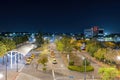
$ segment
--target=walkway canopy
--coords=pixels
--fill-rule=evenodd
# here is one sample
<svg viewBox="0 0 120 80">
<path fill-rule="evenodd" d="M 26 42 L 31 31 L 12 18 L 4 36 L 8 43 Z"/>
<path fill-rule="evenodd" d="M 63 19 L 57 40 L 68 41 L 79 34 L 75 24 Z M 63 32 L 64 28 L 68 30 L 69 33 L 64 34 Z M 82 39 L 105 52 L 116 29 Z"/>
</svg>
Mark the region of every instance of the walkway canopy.
<svg viewBox="0 0 120 80">
<path fill-rule="evenodd" d="M 32 49 L 36 48 L 36 45 L 34 44 L 29 44 L 22 46 L 16 49 L 12 50 L 14 52 L 18 52 L 24 56 L 26 56 Z"/>
</svg>

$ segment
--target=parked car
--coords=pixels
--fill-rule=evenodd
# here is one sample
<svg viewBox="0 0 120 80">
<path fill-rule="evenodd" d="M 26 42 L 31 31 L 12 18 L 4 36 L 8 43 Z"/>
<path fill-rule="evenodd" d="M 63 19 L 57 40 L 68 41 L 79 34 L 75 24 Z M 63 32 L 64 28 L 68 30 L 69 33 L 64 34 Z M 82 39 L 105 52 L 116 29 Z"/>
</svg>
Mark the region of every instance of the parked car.
<svg viewBox="0 0 120 80">
<path fill-rule="evenodd" d="M 56 59 L 53 59 L 52 63 L 54 64 L 58 64 L 57 63 Z"/>
<path fill-rule="evenodd" d="M 35 58 L 35 55 L 33 53 L 30 58 L 33 59 Z"/>
<path fill-rule="evenodd" d="M 24 64 L 29 65 L 31 63 L 32 59 L 29 57 L 26 59 L 26 63 Z"/>
</svg>

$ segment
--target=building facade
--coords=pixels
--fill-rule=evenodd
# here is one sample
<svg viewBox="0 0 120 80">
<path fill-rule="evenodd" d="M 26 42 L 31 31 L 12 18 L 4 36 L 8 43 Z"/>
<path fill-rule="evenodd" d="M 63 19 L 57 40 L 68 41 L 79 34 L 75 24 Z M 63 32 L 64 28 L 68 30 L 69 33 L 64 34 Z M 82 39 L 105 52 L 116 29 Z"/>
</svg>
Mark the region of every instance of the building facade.
<svg viewBox="0 0 120 80">
<path fill-rule="evenodd" d="M 84 32 L 85 38 L 91 38 L 95 37 L 100 38 L 104 36 L 104 29 L 97 27 L 99 26 L 95 26 L 89 29 L 85 29 Z"/>
</svg>

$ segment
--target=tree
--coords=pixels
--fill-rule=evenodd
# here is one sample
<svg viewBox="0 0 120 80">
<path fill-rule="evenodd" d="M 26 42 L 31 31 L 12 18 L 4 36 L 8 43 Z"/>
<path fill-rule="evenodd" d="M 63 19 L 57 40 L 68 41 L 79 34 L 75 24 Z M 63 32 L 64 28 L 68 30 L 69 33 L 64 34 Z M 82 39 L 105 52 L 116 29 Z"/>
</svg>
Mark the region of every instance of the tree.
<svg viewBox="0 0 120 80">
<path fill-rule="evenodd" d="M 111 42 L 105 42 L 104 45 L 113 49 L 116 45 L 115 43 Z"/>
<path fill-rule="evenodd" d="M 63 36 L 62 39 L 61 39 L 56 42 L 57 48 L 59 51 L 64 52 L 67 57 L 69 63 L 69 55 L 71 52 L 73 48 L 73 45 L 70 43 L 72 43 L 71 38 L 67 36 Z"/>
<path fill-rule="evenodd" d="M 110 64 L 116 61 L 117 60 L 116 57 L 118 54 L 116 51 L 109 48 L 105 50 L 107 50 L 107 51 L 105 55 L 104 56 L 106 60 L 106 62 Z"/>
<path fill-rule="evenodd" d="M 57 40 L 56 42 L 57 48 L 57 50 L 63 52 L 64 50 L 64 45 L 61 41 Z"/>
<path fill-rule="evenodd" d="M 62 39 L 56 41 L 57 49 L 62 52 L 64 51 L 64 52 L 68 54 L 69 53 L 72 51 L 73 47 L 73 45 L 71 43 L 71 38 L 67 36 L 63 36 Z"/>
<path fill-rule="evenodd" d="M 91 54 L 89 55 L 94 56 L 94 53 L 97 52 L 98 49 L 102 47 L 101 46 L 99 42 L 92 40 L 94 41 L 91 41 L 87 42 L 87 45 L 86 50 Z"/>
<path fill-rule="evenodd" d="M 16 45 L 24 42 L 28 41 L 28 36 L 26 35 L 22 36 L 15 36 L 13 39 L 14 42 L 15 40 Z"/>
<path fill-rule="evenodd" d="M 38 60 L 38 63 L 43 65 L 43 70 L 46 70 L 46 66 L 45 68 L 47 61 L 48 63 L 48 59 L 47 54 L 41 54 Z"/>
<path fill-rule="evenodd" d="M 7 50 L 5 45 L 0 41 L 0 57 L 3 57 L 3 65 L 4 63 L 4 55 L 6 54 Z"/>
<path fill-rule="evenodd" d="M 7 51 L 9 51 L 16 48 L 15 42 L 12 40 L 5 38 L 3 39 L 2 40 L 2 41 L 6 46 Z"/>
<path fill-rule="evenodd" d="M 102 80 L 114 80 L 115 77 L 118 76 L 119 73 L 117 69 L 112 67 L 108 68 L 103 68 L 105 67 L 101 68 L 100 68 L 98 72 L 101 76 Z"/>
<path fill-rule="evenodd" d="M 80 47 L 82 47 L 82 42 L 83 44 L 82 40 L 74 40 L 73 42 L 72 40 L 72 44 L 70 41 L 70 43 L 74 49 L 79 50 L 80 50 Z"/>
<path fill-rule="evenodd" d="M 62 38 L 62 43 L 64 44 L 64 48 L 63 48 L 65 52 L 70 53 L 71 52 L 73 47 L 72 46 L 70 43 L 71 39 L 72 38 L 70 38 L 66 36 Z"/>
<path fill-rule="evenodd" d="M 106 53 L 106 49 L 102 48 L 101 48 L 99 49 L 98 50 L 98 51 L 94 53 L 94 57 L 98 59 L 99 60 L 103 60 Z"/>
<path fill-rule="evenodd" d="M 43 34 L 42 33 L 38 33 L 36 36 L 36 42 L 38 46 L 42 46 L 40 45 L 44 43 L 43 37 Z"/>
</svg>

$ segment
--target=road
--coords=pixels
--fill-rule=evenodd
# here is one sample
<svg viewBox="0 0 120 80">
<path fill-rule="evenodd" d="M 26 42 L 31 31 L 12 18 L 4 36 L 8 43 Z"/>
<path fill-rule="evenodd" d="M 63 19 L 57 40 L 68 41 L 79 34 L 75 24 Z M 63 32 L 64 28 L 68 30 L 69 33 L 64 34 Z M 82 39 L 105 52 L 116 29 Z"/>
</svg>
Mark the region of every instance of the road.
<svg viewBox="0 0 120 80">
<path fill-rule="evenodd" d="M 50 72 L 44 72 L 40 70 L 38 70 L 36 66 L 37 66 L 36 61 L 38 59 L 34 59 L 30 65 L 25 65 L 21 72 L 21 76 L 20 74 L 17 80 L 53 80 L 52 73 Z"/>
</svg>

